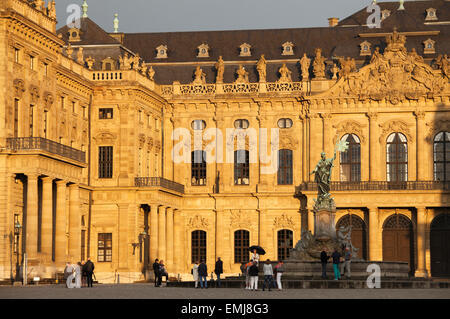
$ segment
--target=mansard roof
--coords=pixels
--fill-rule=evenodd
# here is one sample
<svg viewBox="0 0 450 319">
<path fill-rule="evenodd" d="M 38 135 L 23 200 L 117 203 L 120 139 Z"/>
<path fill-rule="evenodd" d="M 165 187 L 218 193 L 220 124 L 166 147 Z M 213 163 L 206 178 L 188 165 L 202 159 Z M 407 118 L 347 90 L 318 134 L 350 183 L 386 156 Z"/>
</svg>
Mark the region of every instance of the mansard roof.
<svg viewBox="0 0 450 319">
<path fill-rule="evenodd" d="M 75 42 L 71 45 L 108 45 L 112 44 L 121 45 L 118 41 L 112 37 L 98 25 L 93 21 L 89 18 L 80 18 L 80 35 L 81 41 Z M 61 34 L 63 40 L 67 43 L 69 43 L 69 37 L 68 32 L 70 28 L 66 24 L 65 26 L 57 30 L 57 34 Z"/>
</svg>

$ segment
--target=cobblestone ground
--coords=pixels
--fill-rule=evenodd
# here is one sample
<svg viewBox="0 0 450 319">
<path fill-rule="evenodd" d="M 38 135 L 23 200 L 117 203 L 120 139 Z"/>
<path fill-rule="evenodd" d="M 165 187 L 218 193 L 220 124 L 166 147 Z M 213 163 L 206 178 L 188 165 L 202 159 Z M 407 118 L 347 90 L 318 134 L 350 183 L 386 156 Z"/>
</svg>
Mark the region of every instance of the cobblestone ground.
<svg viewBox="0 0 450 319">
<path fill-rule="evenodd" d="M 243 289 L 225 288 L 221 289 L 215 288 L 204 289 L 164 287 L 156 288 L 149 284 L 129 284 L 111 285 L 101 284 L 92 288 L 68 289 L 61 285 L 49 285 L 20 287 L 0 286 L 0 299 L 117 299 L 164 299 L 168 298 L 177 299 L 270 299 L 307 299 L 328 298 L 337 299 L 341 298 L 350 299 L 356 298 L 367 299 L 396 299 L 400 298 L 413 299 L 419 298 L 432 299 L 450 299 L 450 289 L 289 289 L 281 291 L 250 291 Z"/>
</svg>

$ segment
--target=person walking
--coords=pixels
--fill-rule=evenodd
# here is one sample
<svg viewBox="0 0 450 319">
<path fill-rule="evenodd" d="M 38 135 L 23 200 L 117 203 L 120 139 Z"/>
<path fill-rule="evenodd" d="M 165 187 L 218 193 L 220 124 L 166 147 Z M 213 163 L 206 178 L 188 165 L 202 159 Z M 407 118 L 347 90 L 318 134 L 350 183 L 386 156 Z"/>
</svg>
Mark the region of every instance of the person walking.
<svg viewBox="0 0 450 319">
<path fill-rule="evenodd" d="M 85 268 L 86 261 L 82 261 L 81 264 L 81 272 L 82 276 L 81 283 L 81 287 L 86 287 L 87 285 L 87 277 L 86 273 Z"/>
<path fill-rule="evenodd" d="M 154 286 L 157 287 L 158 287 L 159 275 L 159 259 L 155 259 L 155 260 L 152 266 L 154 271 Z"/>
<path fill-rule="evenodd" d="M 334 280 L 337 280 L 341 279 L 340 270 L 339 272 L 339 267 L 341 256 L 341 255 L 336 248 L 331 256 L 333 261 L 333 267 L 335 278 Z"/>
<path fill-rule="evenodd" d="M 215 264 L 215 268 L 214 273 L 216 274 L 217 278 L 217 285 L 220 289 L 221 285 L 220 276 L 223 272 L 223 263 L 220 257 L 218 257 L 218 259 Z"/>
<path fill-rule="evenodd" d="M 78 262 L 75 267 L 75 288 L 81 288 L 82 266 L 81 262 Z"/>
<path fill-rule="evenodd" d="M 326 271 L 327 264 L 328 260 L 330 257 L 325 250 L 322 250 L 320 257 L 321 261 L 322 269 L 322 278 L 325 279 L 327 278 Z"/>
<path fill-rule="evenodd" d="M 202 260 L 198 268 L 198 274 L 199 276 L 201 289 L 205 288 L 209 288 L 207 286 L 207 274 L 208 276 L 207 266 L 204 261 L 205 260 Z"/>
<path fill-rule="evenodd" d="M 276 281 L 278 289 L 278 290 L 282 290 L 281 278 L 284 271 L 284 263 L 280 260 L 276 266 L 275 265 L 276 275 Z"/>
<path fill-rule="evenodd" d="M 267 286 L 269 291 L 271 291 L 271 289 L 273 278 L 273 270 L 272 265 L 269 259 L 268 258 L 265 262 L 265 263 L 263 266 L 264 279 L 263 288 L 263 292 L 265 289 L 267 284 Z"/>
<path fill-rule="evenodd" d="M 352 255 L 348 246 L 345 248 L 344 259 L 344 272 L 347 279 L 350 279 L 351 277 L 351 261 Z"/>
<path fill-rule="evenodd" d="M 199 266 L 199 262 L 197 261 L 196 261 L 191 272 L 192 273 L 195 284 L 195 288 L 198 288 L 199 276 L 198 270 Z"/>
<path fill-rule="evenodd" d="M 93 274 L 95 267 L 93 262 L 88 258 L 84 266 L 84 270 L 86 274 L 87 283 L 87 287 L 93 287 Z"/>
<path fill-rule="evenodd" d="M 64 271 L 64 277 L 66 280 L 66 287 L 69 288 L 74 288 L 73 280 L 74 278 L 74 267 L 69 263 L 71 262 L 67 262 Z"/>
<path fill-rule="evenodd" d="M 250 290 L 257 290 L 258 288 L 258 274 L 259 270 L 258 265 L 256 261 L 254 261 L 252 265 L 249 267 L 250 285 Z"/>
</svg>

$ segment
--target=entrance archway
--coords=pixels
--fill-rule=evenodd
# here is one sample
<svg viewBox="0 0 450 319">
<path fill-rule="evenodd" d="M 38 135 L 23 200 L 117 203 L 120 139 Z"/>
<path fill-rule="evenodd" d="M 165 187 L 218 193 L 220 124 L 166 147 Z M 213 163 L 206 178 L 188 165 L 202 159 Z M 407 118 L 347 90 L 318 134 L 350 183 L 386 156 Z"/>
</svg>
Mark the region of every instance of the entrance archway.
<svg viewBox="0 0 450 319">
<path fill-rule="evenodd" d="M 434 277 L 450 277 L 450 245 L 449 247 L 450 239 L 450 213 L 443 213 L 434 218 L 431 224 L 430 231 L 430 243 L 431 265 L 431 275 Z"/>
<path fill-rule="evenodd" d="M 412 223 L 410 219 L 404 215 L 400 214 L 394 214 L 386 220 L 383 226 L 383 261 L 393 261 L 408 262 L 409 264 L 411 273 L 414 273 L 415 268 L 414 257 L 414 240 Z"/>
</svg>

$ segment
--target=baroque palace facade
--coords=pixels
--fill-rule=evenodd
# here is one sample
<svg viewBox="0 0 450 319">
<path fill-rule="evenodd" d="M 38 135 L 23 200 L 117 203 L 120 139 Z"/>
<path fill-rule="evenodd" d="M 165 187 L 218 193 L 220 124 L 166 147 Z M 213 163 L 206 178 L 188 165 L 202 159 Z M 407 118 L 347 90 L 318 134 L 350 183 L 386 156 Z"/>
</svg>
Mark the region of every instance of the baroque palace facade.
<svg viewBox="0 0 450 319">
<path fill-rule="evenodd" d="M 313 204 L 317 191 L 312 172 L 323 150 L 331 158 L 335 143 L 347 140 L 350 149 L 337 155 L 331 177 L 331 190 L 337 206 L 336 227 L 352 225 L 354 244 L 364 259 L 407 261 L 414 276 L 450 276 L 450 58 L 450 1 L 440 0 L 406 2 L 403 9 L 397 2 L 381 3 L 381 28 L 368 28 L 365 8 L 345 19 L 329 18 L 330 27 L 297 29 L 128 34 L 119 32 L 107 33 L 88 17 L 86 4 L 79 23 L 56 30 L 55 1 L 4 0 L 0 2 L 0 236 L 0 278 L 10 280 L 27 260 L 27 275 L 53 279 L 66 263 L 92 258 L 99 282 L 132 282 L 144 279 L 155 258 L 163 259 L 171 276 L 189 279 L 194 260 L 205 259 L 211 272 L 217 257 L 223 258 L 225 275 L 239 273 L 240 262 L 249 259 L 248 246 L 261 245 L 271 260 L 286 259 L 304 230 L 314 231 Z M 279 170 L 270 171 L 269 162 L 257 154 L 266 152 L 272 161 L 278 160 Z M 276 132 L 278 128 L 279 148 L 272 148 L 267 142 Z M 227 134 L 234 127 L 238 133 Z"/>
</svg>

